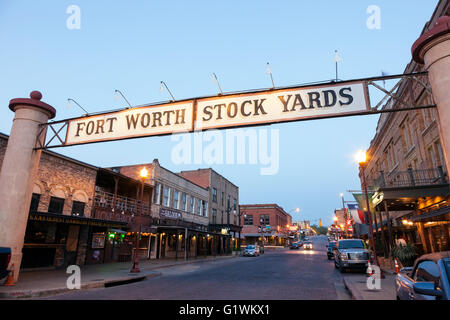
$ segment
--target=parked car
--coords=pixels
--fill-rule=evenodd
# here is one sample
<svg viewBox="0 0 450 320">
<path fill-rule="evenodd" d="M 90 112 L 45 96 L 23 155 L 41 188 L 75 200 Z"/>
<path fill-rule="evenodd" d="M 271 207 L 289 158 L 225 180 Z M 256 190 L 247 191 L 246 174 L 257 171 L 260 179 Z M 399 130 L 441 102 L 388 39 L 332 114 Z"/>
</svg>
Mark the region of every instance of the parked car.
<svg viewBox="0 0 450 320">
<path fill-rule="evenodd" d="M 292 242 L 289 248 L 292 249 L 299 249 L 300 247 L 298 243 L 297 242 L 293 242 L 293 244 Z"/>
<path fill-rule="evenodd" d="M 10 248 L 0 247 L 0 279 L 6 278 L 5 277 L 9 274 L 8 267 L 11 257 L 11 252 Z"/>
<path fill-rule="evenodd" d="M 259 256 L 260 254 L 260 247 L 257 245 L 248 245 L 245 249 L 243 255 L 246 256 Z"/>
<path fill-rule="evenodd" d="M 335 268 L 339 269 L 342 274 L 347 269 L 352 269 L 367 270 L 368 264 L 370 258 L 370 254 L 366 245 L 363 240 L 357 239 L 343 239 L 338 241 L 334 250 L 334 259 Z"/>
<path fill-rule="evenodd" d="M 337 242 L 335 241 L 330 241 L 328 245 L 327 246 L 327 256 L 328 260 L 330 260 L 334 258 L 334 251 L 332 250 L 336 249 L 336 246 Z"/>
<path fill-rule="evenodd" d="M 310 241 L 306 241 L 304 244 L 304 249 L 307 250 L 307 249 L 312 250 L 313 248 L 313 243 Z"/>
<path fill-rule="evenodd" d="M 396 277 L 395 285 L 396 289 L 397 300 L 450 300 L 450 286 L 449 282 L 450 274 L 450 251 L 446 251 L 423 255 L 416 260 L 413 267 L 402 268 Z"/>
</svg>

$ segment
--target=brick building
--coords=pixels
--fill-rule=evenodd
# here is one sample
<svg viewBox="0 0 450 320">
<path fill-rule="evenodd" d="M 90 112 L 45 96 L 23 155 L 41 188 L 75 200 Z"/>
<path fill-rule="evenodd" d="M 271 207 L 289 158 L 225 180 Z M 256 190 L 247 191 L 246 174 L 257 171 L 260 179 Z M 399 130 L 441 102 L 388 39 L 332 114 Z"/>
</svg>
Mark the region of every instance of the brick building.
<svg viewBox="0 0 450 320">
<path fill-rule="evenodd" d="M 245 244 L 252 244 L 257 243 L 261 245 L 263 241 L 265 246 L 269 245 L 283 246 L 288 244 L 289 231 L 289 227 L 292 223 L 292 219 L 291 215 L 285 212 L 284 209 L 276 204 L 253 204 L 249 205 L 240 205 L 241 215 L 241 222 L 243 226 L 242 234 L 245 239 Z M 263 234 L 264 240 L 262 237 Z"/>
<path fill-rule="evenodd" d="M 54 267 L 61 267 L 72 264 L 99 263 L 107 262 L 105 252 L 109 246 L 106 237 L 110 230 L 118 230 L 127 226 L 126 222 L 107 219 L 98 219 L 95 215 L 96 184 L 98 168 L 50 151 L 43 151 L 40 160 L 34 186 L 24 243 L 21 268 Z M 8 135 L 0 134 L 0 166 L 2 164 L 8 140 Z"/>
<path fill-rule="evenodd" d="M 220 233 L 226 236 L 219 245 L 221 251 L 228 252 L 231 248 L 235 249 L 239 247 L 242 227 L 240 223 L 239 202 L 239 188 L 234 184 L 211 168 L 186 171 L 181 171 L 179 175 L 199 185 L 208 190 L 209 196 L 209 230 L 212 232 Z"/>
<path fill-rule="evenodd" d="M 437 118 L 438 114 L 434 108 L 409 111 L 385 113 L 380 116 L 375 135 L 367 151 L 368 161 L 365 172 L 369 190 L 373 192 L 372 200 L 374 215 L 374 229 L 382 240 L 387 251 L 396 239 L 402 238 L 416 245 L 420 252 L 431 252 L 449 250 L 449 224 L 450 218 L 448 172 L 445 164 Z M 430 105 L 434 103 L 430 91 L 411 78 L 404 78 L 395 93 L 396 99 L 390 98 L 382 109 L 399 109 L 405 106 L 402 102 L 413 106 Z M 422 34 L 430 29 L 439 17 L 450 14 L 450 1 L 440 0 L 429 22 L 425 25 Z M 404 74 L 425 71 L 423 66 L 412 60 L 405 69 Z M 419 80 L 430 87 L 427 76 L 421 76 Z M 360 198 L 359 200 L 361 209 L 367 207 Z"/>
</svg>

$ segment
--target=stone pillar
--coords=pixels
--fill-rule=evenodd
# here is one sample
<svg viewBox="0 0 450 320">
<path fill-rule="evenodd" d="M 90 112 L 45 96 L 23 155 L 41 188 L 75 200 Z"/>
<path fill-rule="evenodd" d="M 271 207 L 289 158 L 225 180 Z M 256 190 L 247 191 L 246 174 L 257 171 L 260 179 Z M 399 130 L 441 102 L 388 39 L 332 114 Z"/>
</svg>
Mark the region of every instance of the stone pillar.
<svg viewBox="0 0 450 320">
<path fill-rule="evenodd" d="M 32 91 L 29 98 L 17 98 L 10 101 L 9 107 L 15 114 L 11 131 L 0 174 L 0 247 L 10 247 L 12 252 L 10 266 L 14 263 L 15 279 L 17 283 L 22 257 L 22 251 L 32 193 L 33 184 L 40 158 L 41 152 L 34 150 L 40 129 L 40 124 L 47 123 L 48 119 L 54 118 L 56 112 L 54 108 L 41 101 L 42 95 L 39 91 Z M 40 136 L 44 140 L 45 132 Z"/>
<path fill-rule="evenodd" d="M 450 83 L 450 16 L 443 16 L 438 19 L 432 29 L 422 35 L 412 46 L 412 52 L 413 58 L 417 63 L 425 65 L 432 88 L 433 97 L 437 107 L 440 135 L 446 163 L 446 170 L 450 169 Z"/>
</svg>

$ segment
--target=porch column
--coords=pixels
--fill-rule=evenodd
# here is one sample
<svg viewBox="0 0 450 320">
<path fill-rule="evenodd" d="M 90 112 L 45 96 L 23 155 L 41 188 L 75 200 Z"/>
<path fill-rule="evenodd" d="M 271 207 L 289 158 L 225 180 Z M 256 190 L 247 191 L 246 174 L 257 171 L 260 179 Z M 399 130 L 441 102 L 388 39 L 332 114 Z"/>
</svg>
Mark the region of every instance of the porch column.
<svg viewBox="0 0 450 320">
<path fill-rule="evenodd" d="M 433 97 L 437 107 L 440 138 L 442 144 L 447 170 L 450 169 L 450 83 L 450 16 L 443 16 L 438 19 L 432 29 L 422 35 L 412 46 L 412 55 L 414 60 L 420 64 L 425 64 L 425 68 L 428 72 L 428 77 L 431 84 Z"/>
<path fill-rule="evenodd" d="M 33 186 L 41 154 L 41 150 L 34 150 L 38 140 L 43 144 L 45 140 L 46 129 L 39 126 L 55 117 L 56 111 L 53 107 L 41 101 L 42 95 L 39 91 L 30 92 L 30 98 L 18 98 L 10 100 L 9 107 L 15 114 L 0 174 L 0 247 L 11 247 L 12 254 L 10 264 L 14 264 L 14 281 L 17 282 L 22 258 L 22 251 L 30 206 Z M 41 129 L 44 131 L 39 135 Z"/>
<path fill-rule="evenodd" d="M 381 235 L 383 247 L 383 252 L 385 257 L 387 257 L 389 253 L 389 252 L 388 248 L 384 231 L 383 221 L 382 218 L 382 214 L 380 210 L 376 210 L 376 213 L 378 213 L 380 221 L 381 231 Z"/>
<path fill-rule="evenodd" d="M 393 242 L 392 226 L 391 225 L 390 214 L 388 208 L 387 202 L 388 201 L 384 200 L 384 207 L 386 215 L 388 229 L 389 245 L 389 253 L 391 253 L 392 252 Z"/>
<path fill-rule="evenodd" d="M 428 238 L 426 234 L 426 230 L 424 229 L 423 222 L 417 222 L 417 229 L 422 242 L 424 253 L 431 253 L 431 249 L 428 242 Z"/>
</svg>

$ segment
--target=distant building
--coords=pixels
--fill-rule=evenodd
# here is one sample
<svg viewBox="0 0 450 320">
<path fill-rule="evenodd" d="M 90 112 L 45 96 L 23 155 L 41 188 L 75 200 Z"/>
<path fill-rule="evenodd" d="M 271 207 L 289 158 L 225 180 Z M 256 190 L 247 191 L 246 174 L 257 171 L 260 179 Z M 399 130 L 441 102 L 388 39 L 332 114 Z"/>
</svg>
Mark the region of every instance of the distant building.
<svg viewBox="0 0 450 320">
<path fill-rule="evenodd" d="M 288 239 L 290 231 L 289 227 L 292 223 L 292 217 L 284 211 L 284 209 L 276 204 L 251 204 L 247 205 L 241 205 L 241 222 L 243 226 L 242 234 L 245 239 L 245 244 L 253 244 L 255 243 L 262 244 L 262 236 L 264 236 L 264 244 L 267 245 L 283 246 L 288 244 Z"/>
</svg>

